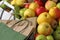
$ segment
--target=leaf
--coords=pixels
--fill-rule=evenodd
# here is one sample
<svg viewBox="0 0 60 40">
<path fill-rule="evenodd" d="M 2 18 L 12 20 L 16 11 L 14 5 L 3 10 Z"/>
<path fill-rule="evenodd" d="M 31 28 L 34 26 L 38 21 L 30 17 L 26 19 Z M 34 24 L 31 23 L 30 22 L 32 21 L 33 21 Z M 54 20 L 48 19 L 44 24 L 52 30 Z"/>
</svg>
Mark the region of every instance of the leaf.
<svg viewBox="0 0 60 40">
<path fill-rule="evenodd" d="M 19 15 L 20 6 L 19 8 L 19 6 L 15 6 L 15 8 L 14 13 Z"/>
<path fill-rule="evenodd" d="M 14 8 L 15 6 L 14 14 L 16 18 L 20 18 L 19 12 L 20 8 L 19 6 L 15 5 Z"/>
<path fill-rule="evenodd" d="M 8 7 L 4 4 L 3 3 L 0 7 L 4 9 L 4 8 Z"/>
</svg>

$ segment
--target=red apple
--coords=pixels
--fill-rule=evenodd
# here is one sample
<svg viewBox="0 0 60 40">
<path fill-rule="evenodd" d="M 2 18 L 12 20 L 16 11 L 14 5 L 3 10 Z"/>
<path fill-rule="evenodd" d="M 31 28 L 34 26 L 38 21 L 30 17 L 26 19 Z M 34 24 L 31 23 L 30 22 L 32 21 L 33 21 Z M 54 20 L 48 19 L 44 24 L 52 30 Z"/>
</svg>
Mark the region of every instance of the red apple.
<svg viewBox="0 0 60 40">
<path fill-rule="evenodd" d="M 35 2 L 36 1 L 40 1 L 38 0 L 32 0 Z"/>
<path fill-rule="evenodd" d="M 55 12 L 58 19 L 59 17 L 60 19 L 60 9 L 56 8 Z"/>
<path fill-rule="evenodd" d="M 56 7 L 54 7 L 49 10 L 49 14 L 50 14 L 52 18 L 60 18 L 60 9 Z"/>
<path fill-rule="evenodd" d="M 30 3 L 26 3 L 25 6 L 25 8 L 29 8 Z"/>
<path fill-rule="evenodd" d="M 40 0 L 33 0 L 34 2 L 37 1 L 42 1 Z"/>
<path fill-rule="evenodd" d="M 35 1 L 35 4 L 36 2 L 39 6 L 43 6 L 43 5 L 42 1 Z"/>
<path fill-rule="evenodd" d="M 39 34 L 36 33 L 34 36 L 36 38 Z"/>
<path fill-rule="evenodd" d="M 36 16 L 38 16 L 42 13 L 47 11 L 46 10 L 44 7 L 38 7 L 36 10 Z"/>
<path fill-rule="evenodd" d="M 45 7 L 48 11 L 49 10 L 57 5 L 56 4 L 54 1 L 53 1 L 48 1 L 45 3 Z"/>
</svg>

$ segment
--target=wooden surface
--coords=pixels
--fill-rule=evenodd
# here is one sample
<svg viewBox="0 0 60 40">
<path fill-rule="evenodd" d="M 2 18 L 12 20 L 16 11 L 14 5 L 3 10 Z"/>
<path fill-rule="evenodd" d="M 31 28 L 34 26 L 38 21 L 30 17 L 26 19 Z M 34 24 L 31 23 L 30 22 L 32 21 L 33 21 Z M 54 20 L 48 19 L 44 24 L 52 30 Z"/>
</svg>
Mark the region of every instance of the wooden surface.
<svg viewBox="0 0 60 40">
<path fill-rule="evenodd" d="M 34 18 L 28 18 L 26 19 L 32 22 L 32 26 L 29 22 L 29 25 L 24 31 L 20 32 L 22 34 L 26 36 L 27 36 L 32 32 L 33 32 L 36 27 L 36 17 L 32 17 Z M 27 24 L 27 22 L 26 21 L 22 21 L 20 22 L 14 26 L 13 31 L 14 29 L 17 33 L 18 32 L 24 28 Z M 10 22 L 7 24 L 9 28 L 10 27 L 15 23 L 18 21 L 17 20 L 8 20 Z M 6 24 L 7 22 L 7 20 L 1 20 L 0 21 L 1 22 L 2 22 Z M 25 23 L 24 24 L 24 22 L 25 22 Z"/>
</svg>

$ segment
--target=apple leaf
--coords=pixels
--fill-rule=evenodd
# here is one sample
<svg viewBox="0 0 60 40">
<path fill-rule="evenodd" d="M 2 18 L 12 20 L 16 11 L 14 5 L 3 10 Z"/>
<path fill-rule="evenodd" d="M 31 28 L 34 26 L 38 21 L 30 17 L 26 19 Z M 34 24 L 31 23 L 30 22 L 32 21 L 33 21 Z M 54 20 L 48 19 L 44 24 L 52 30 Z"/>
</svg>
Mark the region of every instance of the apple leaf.
<svg viewBox="0 0 60 40">
<path fill-rule="evenodd" d="M 20 17 L 19 13 L 20 7 L 15 5 L 14 8 L 15 6 L 14 14 L 16 18 L 20 19 Z"/>
</svg>

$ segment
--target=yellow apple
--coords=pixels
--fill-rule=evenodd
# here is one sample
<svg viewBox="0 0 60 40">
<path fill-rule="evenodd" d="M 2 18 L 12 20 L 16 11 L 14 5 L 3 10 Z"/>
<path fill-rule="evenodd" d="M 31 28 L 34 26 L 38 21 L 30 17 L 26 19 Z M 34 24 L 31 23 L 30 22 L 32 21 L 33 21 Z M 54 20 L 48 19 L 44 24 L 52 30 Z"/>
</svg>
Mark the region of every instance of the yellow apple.
<svg viewBox="0 0 60 40">
<path fill-rule="evenodd" d="M 15 5 L 16 4 L 16 0 L 13 0 L 11 3 L 11 5 Z"/>
<path fill-rule="evenodd" d="M 48 22 L 48 24 L 51 20 L 51 15 L 50 17 L 49 13 L 45 12 L 43 13 L 42 13 L 38 16 L 37 21 L 38 25 L 39 24 L 43 22 Z"/>
<path fill-rule="evenodd" d="M 35 12 L 31 9 L 26 9 L 25 13 L 24 11 L 24 16 L 25 18 L 30 17 L 34 17 L 35 16 Z"/>
<path fill-rule="evenodd" d="M 25 1 L 26 0 L 16 0 L 16 5 L 20 6 L 24 5 Z"/>
<path fill-rule="evenodd" d="M 54 7 L 49 10 L 49 14 L 50 14 L 52 18 L 60 18 L 60 9 L 56 7 Z"/>
<path fill-rule="evenodd" d="M 46 35 L 46 36 L 51 34 L 53 31 L 53 29 L 52 29 L 50 24 L 46 22 L 42 22 L 44 23 L 39 24 L 37 30 L 37 32 L 41 35 Z"/>
<path fill-rule="evenodd" d="M 52 7 L 49 11 L 49 15 L 50 14 L 52 18 L 56 18 L 55 8 L 56 8 L 55 6 L 53 9 Z"/>
<path fill-rule="evenodd" d="M 38 9 L 39 5 L 37 3 L 33 2 L 32 2 L 29 7 L 31 9 L 35 11 L 37 7 Z"/>
</svg>

